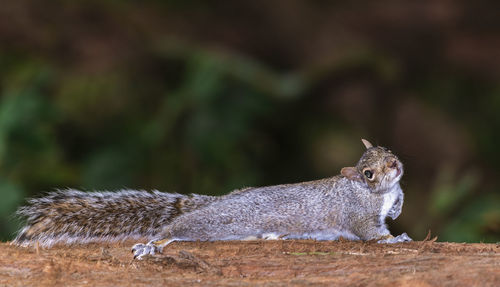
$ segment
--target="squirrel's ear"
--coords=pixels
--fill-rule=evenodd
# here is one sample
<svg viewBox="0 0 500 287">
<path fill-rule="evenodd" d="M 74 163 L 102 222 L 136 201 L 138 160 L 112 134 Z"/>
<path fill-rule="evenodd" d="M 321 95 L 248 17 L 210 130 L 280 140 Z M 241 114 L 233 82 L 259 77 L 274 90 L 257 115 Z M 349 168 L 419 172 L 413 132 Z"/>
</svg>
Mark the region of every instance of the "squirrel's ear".
<svg viewBox="0 0 500 287">
<path fill-rule="evenodd" d="M 368 149 L 372 147 L 374 146 L 369 142 L 369 141 L 365 139 L 361 139 L 361 140 L 367 149 Z"/>
<path fill-rule="evenodd" d="M 360 175 L 355 167 L 345 167 L 341 169 L 341 175 L 351 180 L 362 182 L 362 179 Z"/>
</svg>

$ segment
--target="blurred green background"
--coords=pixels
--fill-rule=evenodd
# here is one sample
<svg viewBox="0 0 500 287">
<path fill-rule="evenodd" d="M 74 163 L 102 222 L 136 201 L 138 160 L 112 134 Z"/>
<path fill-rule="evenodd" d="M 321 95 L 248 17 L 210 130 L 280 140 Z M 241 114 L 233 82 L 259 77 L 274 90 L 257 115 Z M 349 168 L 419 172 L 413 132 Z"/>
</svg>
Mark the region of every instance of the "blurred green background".
<svg viewBox="0 0 500 287">
<path fill-rule="evenodd" d="M 406 231 L 415 239 L 423 239 L 429 230 L 442 241 L 495 242 L 500 240 L 500 22 L 498 1 L 328 1 L 320 0 L 240 1 L 149 0 L 145 1 L 41 1 L 18 0 L 3 2 L 0 8 L 0 235 L 3 240 L 11 239 L 20 223 L 12 214 L 26 199 L 59 188 L 70 187 L 91 190 L 130 188 L 221 195 L 235 188 L 307 181 L 338 174 L 342 166 L 354 165 L 364 150 L 360 137 L 390 148 L 404 161 L 406 173 L 402 182 L 406 197 L 403 213 L 397 221 L 389 223 L 394 234 Z"/>
</svg>

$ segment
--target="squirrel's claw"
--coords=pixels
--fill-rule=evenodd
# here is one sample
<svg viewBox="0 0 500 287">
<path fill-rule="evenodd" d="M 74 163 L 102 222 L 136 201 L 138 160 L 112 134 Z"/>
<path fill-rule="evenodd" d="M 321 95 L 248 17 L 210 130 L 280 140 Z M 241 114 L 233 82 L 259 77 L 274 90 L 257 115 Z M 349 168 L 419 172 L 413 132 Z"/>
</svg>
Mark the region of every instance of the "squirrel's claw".
<svg viewBox="0 0 500 287">
<path fill-rule="evenodd" d="M 383 239 L 376 242 L 378 243 L 393 243 L 408 242 L 413 241 L 406 233 L 402 233 L 402 234 L 395 237 L 391 237 L 386 239 Z"/>
<path fill-rule="evenodd" d="M 389 244 L 393 243 L 408 242 L 413 241 L 406 233 L 402 233 L 402 234 L 395 237 L 391 237 L 377 241 L 377 243 L 389 243 Z"/>
<path fill-rule="evenodd" d="M 140 243 L 136 244 L 132 247 L 132 252 L 134 255 L 134 259 L 142 260 L 144 256 L 153 255 L 157 253 L 157 252 L 161 252 L 160 248 L 154 244 L 154 241 L 150 241 L 149 243 L 145 244 Z"/>
<path fill-rule="evenodd" d="M 157 253 L 161 253 L 164 247 L 172 242 L 181 240 L 179 239 L 175 239 L 165 238 L 167 239 L 153 240 L 152 240 L 146 244 L 139 243 L 134 245 L 132 248 L 132 253 L 134 253 L 134 259 L 142 260 L 144 256 L 153 255 Z"/>
</svg>

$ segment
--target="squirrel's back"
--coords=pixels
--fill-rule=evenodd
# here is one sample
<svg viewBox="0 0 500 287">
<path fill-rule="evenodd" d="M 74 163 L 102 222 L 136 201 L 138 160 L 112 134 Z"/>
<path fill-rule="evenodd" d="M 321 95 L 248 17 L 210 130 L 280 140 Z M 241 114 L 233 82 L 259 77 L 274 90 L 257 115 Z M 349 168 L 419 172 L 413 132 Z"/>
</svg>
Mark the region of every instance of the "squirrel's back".
<svg viewBox="0 0 500 287">
<path fill-rule="evenodd" d="M 216 197 L 200 195 L 183 195 L 175 193 L 150 192 L 133 190 L 124 190 L 117 192 L 86 192 L 71 189 L 48 193 L 45 197 L 30 199 L 28 205 L 19 209 L 17 214 L 27 219 L 27 223 L 12 242 L 18 245 L 30 245 L 37 242 L 42 246 L 50 246 L 59 242 L 68 243 L 81 243 L 99 241 L 114 241 L 145 237 L 153 237 L 161 233 L 162 227 L 167 225 L 175 217 L 215 201 Z"/>
</svg>

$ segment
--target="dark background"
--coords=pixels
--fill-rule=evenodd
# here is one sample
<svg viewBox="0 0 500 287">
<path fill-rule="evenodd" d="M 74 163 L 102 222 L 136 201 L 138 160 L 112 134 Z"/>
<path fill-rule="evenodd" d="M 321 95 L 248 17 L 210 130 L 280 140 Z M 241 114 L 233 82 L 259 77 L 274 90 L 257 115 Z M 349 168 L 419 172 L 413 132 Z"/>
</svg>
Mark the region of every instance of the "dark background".
<svg viewBox="0 0 500 287">
<path fill-rule="evenodd" d="M 494 242 L 500 240 L 500 133 L 500 1 L 327 1 L 323 0 L 241 1 L 102 1 L 3 1 L 0 11 L 0 232 L 3 239 L 11 239 L 19 223 L 12 215 L 25 199 L 58 188 L 72 187 L 87 190 L 132 188 L 186 193 L 223 194 L 235 188 L 297 182 L 336 175 L 343 166 L 354 165 L 364 150 L 360 138 L 388 147 L 401 157 L 406 171 L 402 184 L 406 197 L 403 213 L 396 222 L 389 222 L 395 235 L 405 231 L 414 239 L 423 239 L 429 230 L 443 241 Z"/>
</svg>

